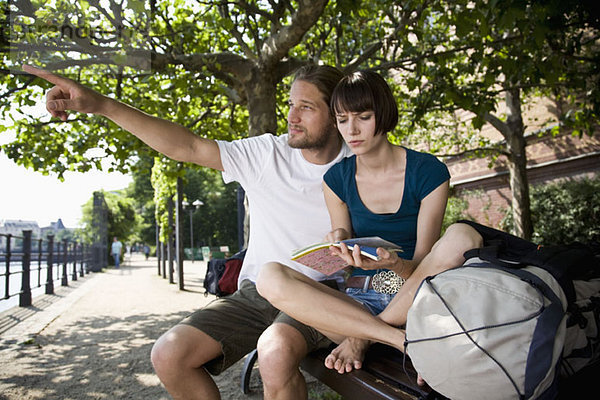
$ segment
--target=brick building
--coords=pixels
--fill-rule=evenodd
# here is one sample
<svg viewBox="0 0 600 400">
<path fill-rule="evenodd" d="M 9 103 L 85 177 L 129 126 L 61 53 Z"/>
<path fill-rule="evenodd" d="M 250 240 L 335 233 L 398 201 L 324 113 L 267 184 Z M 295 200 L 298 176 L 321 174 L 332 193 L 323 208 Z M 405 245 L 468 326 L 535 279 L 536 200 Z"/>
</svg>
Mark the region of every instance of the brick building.
<svg viewBox="0 0 600 400">
<path fill-rule="evenodd" d="M 525 129 L 528 177 L 530 185 L 534 185 L 559 180 L 600 174 L 600 135 L 575 137 L 569 133 L 563 133 L 557 136 L 537 134 L 558 124 L 557 115 L 562 114 L 561 105 L 548 98 L 529 98 L 522 103 L 522 112 Z M 497 227 L 511 205 L 511 194 L 509 186 L 509 174 L 504 156 L 500 156 L 490 168 L 490 159 L 467 158 L 463 156 L 443 159 L 451 172 L 451 185 L 458 196 L 467 199 L 469 203 L 468 214 L 479 222 Z M 503 140 L 503 136 L 487 123 L 482 129 L 481 135 L 495 141 Z M 458 120 L 468 121 L 473 115 L 463 110 L 455 115 Z M 504 116 L 503 102 L 499 102 L 498 116 Z"/>
<path fill-rule="evenodd" d="M 580 138 L 566 134 L 556 137 L 540 137 L 531 133 L 527 138 L 527 155 L 528 161 L 527 168 L 529 183 L 533 185 L 562 179 L 596 175 L 600 173 L 600 139 L 597 135 L 592 137 L 584 136 Z M 508 171 L 502 158 L 498 159 L 494 166 L 490 168 L 488 159 L 468 159 L 459 157 L 444 160 L 451 172 L 451 184 L 457 194 L 469 201 L 468 214 L 480 222 L 492 225 L 497 227 L 511 203 L 511 196 L 508 179 Z"/>
</svg>

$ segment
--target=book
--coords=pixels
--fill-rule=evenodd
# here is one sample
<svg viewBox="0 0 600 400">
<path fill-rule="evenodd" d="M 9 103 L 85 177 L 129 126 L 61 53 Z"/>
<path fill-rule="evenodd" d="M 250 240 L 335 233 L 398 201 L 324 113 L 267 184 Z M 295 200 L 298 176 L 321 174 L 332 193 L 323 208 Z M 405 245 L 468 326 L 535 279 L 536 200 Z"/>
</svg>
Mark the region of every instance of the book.
<svg viewBox="0 0 600 400">
<path fill-rule="evenodd" d="M 402 249 L 397 245 L 378 237 L 366 237 L 362 238 L 354 238 L 336 242 L 325 242 L 313 244 L 296 250 L 292 252 L 291 259 L 320 272 L 326 275 L 330 275 L 350 265 L 337 255 L 331 254 L 330 246 L 340 247 L 343 242 L 351 252 L 355 245 L 359 245 L 362 256 L 375 260 L 379 260 L 376 251 L 377 248 L 381 247 L 389 251 L 402 252 Z"/>
</svg>

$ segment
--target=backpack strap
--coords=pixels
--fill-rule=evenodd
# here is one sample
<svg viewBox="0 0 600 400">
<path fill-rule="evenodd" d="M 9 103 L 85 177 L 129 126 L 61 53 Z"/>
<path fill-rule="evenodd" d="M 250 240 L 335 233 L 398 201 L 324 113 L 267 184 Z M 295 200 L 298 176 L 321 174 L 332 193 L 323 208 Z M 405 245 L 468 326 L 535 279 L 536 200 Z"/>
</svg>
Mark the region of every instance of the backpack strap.
<svg viewBox="0 0 600 400">
<path fill-rule="evenodd" d="M 539 267 L 547 271 L 558 281 L 570 305 L 575 302 L 576 296 L 573 280 L 577 276 L 581 276 L 582 272 L 576 273 L 576 269 L 587 271 L 591 262 L 588 254 L 570 246 L 540 246 L 505 232 L 470 221 L 461 220 L 457 222 L 468 224 L 474 228 L 483 238 L 483 247 L 479 249 L 473 249 L 464 253 L 465 260 L 476 257 L 495 264 L 510 268 L 522 268 L 528 265 Z M 583 266 L 579 265 L 583 262 Z"/>
<path fill-rule="evenodd" d="M 560 285 L 564 292 L 569 304 L 573 304 L 576 299 L 576 294 L 573 282 L 574 278 L 573 270 L 577 265 L 577 251 L 570 251 L 567 246 L 540 246 L 533 251 L 523 256 L 523 262 L 530 265 L 538 266 L 551 273 Z"/>
<path fill-rule="evenodd" d="M 463 255 L 466 260 L 473 258 L 478 258 L 485 261 L 509 268 L 521 268 L 527 265 L 522 262 L 514 255 L 510 258 L 506 256 L 505 244 L 501 241 L 496 239 L 484 243 L 484 247 L 471 249 L 465 252 Z"/>
<path fill-rule="evenodd" d="M 498 245 L 501 255 L 510 261 L 520 261 L 520 258 L 523 254 L 536 248 L 538 246 L 531 242 L 511 234 L 471 221 L 465 220 L 461 220 L 457 222 L 460 223 L 467 224 L 476 230 L 482 237 L 484 242 L 484 246 Z"/>
</svg>

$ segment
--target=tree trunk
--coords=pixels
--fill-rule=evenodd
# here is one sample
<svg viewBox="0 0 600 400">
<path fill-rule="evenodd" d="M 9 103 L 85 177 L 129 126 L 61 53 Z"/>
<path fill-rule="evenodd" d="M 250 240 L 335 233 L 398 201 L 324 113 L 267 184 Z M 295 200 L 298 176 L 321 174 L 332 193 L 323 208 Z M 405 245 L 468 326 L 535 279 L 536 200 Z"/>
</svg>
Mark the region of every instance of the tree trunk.
<svg viewBox="0 0 600 400">
<path fill-rule="evenodd" d="M 252 71 L 248 80 L 244 82 L 244 88 L 246 93 L 248 110 L 249 115 L 248 122 L 248 136 L 251 137 L 260 135 L 267 133 L 277 134 L 276 93 L 277 84 L 274 79 L 274 74 L 265 73 L 261 68 L 255 67 Z M 244 193 L 244 216 L 243 225 L 244 247 L 247 247 L 249 238 L 250 220 L 251 216 L 247 207 L 247 195 Z"/>
<path fill-rule="evenodd" d="M 520 91 L 517 89 L 508 91 L 506 93 L 507 119 L 506 124 L 507 128 L 505 137 L 507 145 L 508 155 L 508 166 L 510 177 L 510 188 L 512 192 L 512 209 L 514 224 L 515 235 L 530 241 L 533 231 L 530 206 L 529 186 L 526 167 L 527 163 L 527 158 L 525 149 L 526 145 L 524 134 L 525 129 L 522 118 L 520 98 Z"/>
<path fill-rule="evenodd" d="M 248 123 L 249 127 L 248 136 L 255 136 L 267 133 L 277 134 L 276 96 L 276 89 L 277 83 L 272 79 L 274 75 L 257 68 L 250 74 L 251 78 L 243 85 L 246 91 L 249 116 Z"/>
</svg>

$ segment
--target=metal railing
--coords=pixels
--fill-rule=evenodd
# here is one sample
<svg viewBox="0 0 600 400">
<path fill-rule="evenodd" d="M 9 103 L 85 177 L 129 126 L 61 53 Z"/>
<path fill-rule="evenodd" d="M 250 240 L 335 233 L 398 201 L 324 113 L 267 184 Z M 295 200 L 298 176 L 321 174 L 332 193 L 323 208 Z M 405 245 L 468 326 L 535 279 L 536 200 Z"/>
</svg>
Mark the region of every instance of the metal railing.
<svg viewBox="0 0 600 400">
<path fill-rule="evenodd" d="M 32 230 L 22 230 L 22 236 L 17 236 L 10 234 L 0 234 L 6 241 L 4 249 L 0 249 L 0 263 L 5 268 L 0 267 L 0 278 L 4 279 L 4 292 L 0 300 L 7 300 L 14 296 L 19 296 L 19 306 L 25 307 L 32 305 L 32 289 L 39 288 L 44 284 L 46 294 L 54 294 L 54 283 L 60 281 L 60 286 L 68 286 L 69 279 L 75 281 L 89 272 L 90 251 L 89 246 L 64 239 L 56 242 L 54 236 L 50 235 L 45 239 L 38 239 L 32 240 Z M 19 280 L 14 278 L 20 275 L 20 290 L 16 291 L 14 287 L 19 285 Z"/>
</svg>

